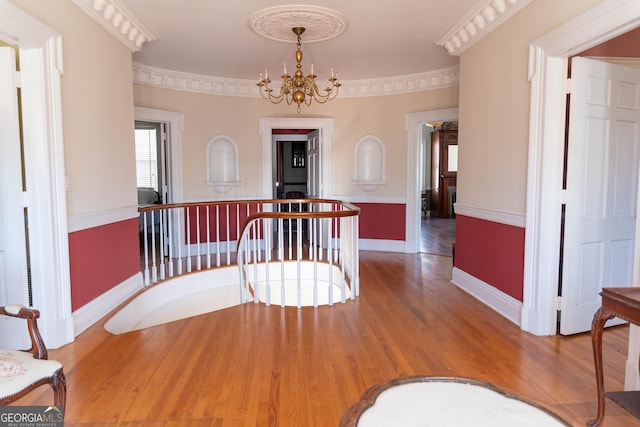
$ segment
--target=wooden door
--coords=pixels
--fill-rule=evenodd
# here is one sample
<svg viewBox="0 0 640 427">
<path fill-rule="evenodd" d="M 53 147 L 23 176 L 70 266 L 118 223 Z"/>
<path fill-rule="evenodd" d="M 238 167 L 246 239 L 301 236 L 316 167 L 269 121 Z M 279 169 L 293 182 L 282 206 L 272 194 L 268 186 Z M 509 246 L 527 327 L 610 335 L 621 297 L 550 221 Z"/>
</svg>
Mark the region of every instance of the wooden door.
<svg viewBox="0 0 640 427">
<path fill-rule="evenodd" d="M 12 47 L 0 47 L 0 93 L 4 94 L 0 98 L 0 305 L 13 304 L 29 305 L 28 294 L 25 224 L 26 220 L 22 179 L 22 166 L 18 111 L 18 100 L 15 53 Z M 0 322 L 0 344 L 5 348 L 22 348 L 29 343 L 24 320 L 1 317 Z M 16 331 L 26 331 L 20 335 Z"/>
<path fill-rule="evenodd" d="M 601 304 L 599 293 L 603 287 L 632 286 L 638 182 L 640 99 L 640 70 L 576 57 L 572 62 L 572 85 L 570 103 L 565 225 L 562 273 L 562 293 L 563 301 L 560 330 L 563 335 L 589 331 L 594 313 Z"/>
</svg>

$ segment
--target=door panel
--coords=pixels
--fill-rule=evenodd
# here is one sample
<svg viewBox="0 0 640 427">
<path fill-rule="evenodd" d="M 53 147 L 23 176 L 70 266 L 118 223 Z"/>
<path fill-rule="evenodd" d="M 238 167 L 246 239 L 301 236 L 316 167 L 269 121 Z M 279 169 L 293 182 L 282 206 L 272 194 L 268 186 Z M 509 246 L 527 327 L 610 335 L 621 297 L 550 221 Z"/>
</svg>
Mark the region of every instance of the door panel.
<svg viewBox="0 0 640 427">
<path fill-rule="evenodd" d="M 322 177 L 321 150 L 322 145 L 321 140 L 320 130 L 315 130 L 309 133 L 307 141 L 307 156 L 308 164 L 307 162 L 308 184 L 307 183 L 308 191 L 308 198 L 322 198 L 322 187 L 321 189 Z"/>
<path fill-rule="evenodd" d="M 574 57 L 572 64 L 572 87 L 570 105 L 564 249 L 562 272 L 562 295 L 564 300 L 560 329 L 562 334 L 572 334 L 589 330 L 594 313 L 601 304 L 599 293 L 603 287 L 628 286 L 632 285 L 635 233 L 639 154 L 638 139 L 638 125 L 640 117 L 640 70 Z"/>
<path fill-rule="evenodd" d="M 29 305 L 28 295 L 25 223 L 25 215 L 23 205 L 22 166 L 19 128 L 15 49 L 8 47 L 0 47 L 0 92 L 4 96 L 0 96 L 0 305 L 13 304 Z M 23 320 L 0 316 L 0 347 L 5 348 L 24 348 L 28 346 L 29 340 Z M 23 335 L 15 331 L 25 331 Z"/>
</svg>

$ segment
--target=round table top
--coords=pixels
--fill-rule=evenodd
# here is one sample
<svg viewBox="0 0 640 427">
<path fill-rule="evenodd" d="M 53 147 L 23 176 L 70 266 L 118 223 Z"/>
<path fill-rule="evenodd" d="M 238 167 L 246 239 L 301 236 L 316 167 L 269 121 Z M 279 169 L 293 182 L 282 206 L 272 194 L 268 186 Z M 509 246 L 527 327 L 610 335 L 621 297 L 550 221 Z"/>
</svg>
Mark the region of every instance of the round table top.
<svg viewBox="0 0 640 427">
<path fill-rule="evenodd" d="M 513 395 L 506 394 L 488 383 L 458 378 L 420 377 L 403 377 L 370 387 L 362 396 L 344 415 L 341 422 L 341 427 L 364 427 L 401 426 L 405 427 L 448 426 L 517 426 L 521 427 L 570 426 L 555 414 L 540 406 Z"/>
</svg>

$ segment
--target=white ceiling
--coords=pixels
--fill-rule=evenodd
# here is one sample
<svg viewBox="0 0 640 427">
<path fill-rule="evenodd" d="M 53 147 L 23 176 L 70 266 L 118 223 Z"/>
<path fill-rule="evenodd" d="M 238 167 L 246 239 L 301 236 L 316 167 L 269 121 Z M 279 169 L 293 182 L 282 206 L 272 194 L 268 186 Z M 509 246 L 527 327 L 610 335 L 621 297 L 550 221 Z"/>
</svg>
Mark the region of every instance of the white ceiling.
<svg viewBox="0 0 640 427">
<path fill-rule="evenodd" d="M 449 54 L 445 48 L 434 43 L 448 30 L 486 0 L 342 0 L 304 0 L 304 4 L 336 10 L 346 18 L 347 28 L 340 36 L 331 40 L 309 43 L 302 36 L 303 70 L 307 74 L 311 63 L 318 78 L 326 79 L 333 65 L 342 80 L 360 80 L 409 75 L 448 68 L 458 64 L 458 57 Z M 133 53 L 133 62 L 163 69 L 233 79 L 257 79 L 259 72 L 268 67 L 271 75 L 280 75 L 285 60 L 290 71 L 294 67 L 295 44 L 266 39 L 253 32 L 248 23 L 251 16 L 264 8 L 286 4 L 276 0 L 122 0 L 157 39 L 143 43 L 142 50 Z"/>
</svg>

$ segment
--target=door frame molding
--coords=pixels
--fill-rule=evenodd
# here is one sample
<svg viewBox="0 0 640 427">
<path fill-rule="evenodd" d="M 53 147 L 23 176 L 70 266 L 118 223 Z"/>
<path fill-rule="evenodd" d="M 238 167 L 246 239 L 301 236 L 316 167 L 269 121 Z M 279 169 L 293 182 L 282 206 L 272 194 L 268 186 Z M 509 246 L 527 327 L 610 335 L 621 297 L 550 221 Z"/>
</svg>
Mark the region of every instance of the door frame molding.
<svg viewBox="0 0 640 427">
<path fill-rule="evenodd" d="M 299 129 L 319 129 L 321 134 L 322 142 L 321 163 L 322 171 L 321 198 L 331 198 L 333 193 L 332 176 L 332 149 L 334 134 L 334 125 L 335 120 L 332 118 L 279 118 L 259 118 L 259 133 L 261 138 L 262 156 L 262 184 L 261 197 L 265 199 L 270 199 L 274 198 L 273 191 L 273 167 L 272 130 L 292 128 Z"/>
<path fill-rule="evenodd" d="M 442 109 L 405 114 L 405 130 L 407 134 L 407 182 L 406 205 L 405 246 L 405 253 L 415 253 L 419 252 L 419 239 L 421 215 L 420 212 L 421 207 L 419 202 L 421 199 L 419 177 L 418 171 L 421 163 L 420 154 L 420 147 L 422 135 L 421 128 L 421 124 L 436 121 L 458 121 L 458 108 L 450 108 L 448 109 Z"/>
<path fill-rule="evenodd" d="M 183 201 L 183 194 L 182 137 L 184 126 L 184 114 L 180 112 L 134 106 L 134 117 L 136 121 L 143 121 L 161 123 L 167 123 L 170 127 L 168 132 L 170 152 L 170 162 L 168 174 L 170 175 L 170 185 L 171 203 L 179 203 Z"/>
<path fill-rule="evenodd" d="M 526 219 L 524 276 L 524 291 L 521 324 L 523 330 L 539 335 L 556 335 L 557 312 L 555 303 L 557 298 L 560 238 L 561 204 L 565 118 L 565 84 L 567 73 L 567 58 L 635 28 L 640 26 L 640 3 L 632 0 L 606 0 L 531 43 L 529 50 L 529 79 L 531 83 Z"/>
<path fill-rule="evenodd" d="M 62 117 L 61 77 L 63 72 L 62 36 L 9 2 L 0 2 L 0 39 L 19 48 L 21 64 L 23 135 L 29 214 L 31 271 L 32 275 L 33 305 L 42 313 L 39 323 L 41 332 L 49 348 L 57 348 L 74 340 L 74 328 L 71 307 L 70 266 L 69 258 L 66 187 Z"/>
</svg>

